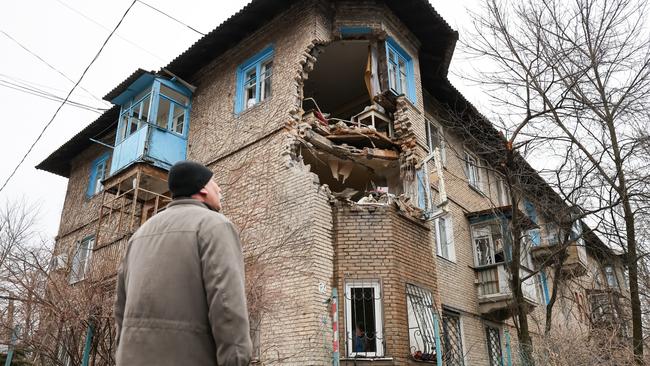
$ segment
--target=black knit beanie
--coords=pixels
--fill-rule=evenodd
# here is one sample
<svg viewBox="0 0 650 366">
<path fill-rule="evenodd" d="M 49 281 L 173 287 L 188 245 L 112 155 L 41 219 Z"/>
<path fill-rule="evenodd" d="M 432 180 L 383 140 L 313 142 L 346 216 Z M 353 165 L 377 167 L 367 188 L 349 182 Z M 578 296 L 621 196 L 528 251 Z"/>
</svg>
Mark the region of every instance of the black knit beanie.
<svg viewBox="0 0 650 366">
<path fill-rule="evenodd" d="M 179 161 L 172 166 L 168 175 L 168 186 L 173 198 L 184 197 L 189 197 L 198 192 L 207 184 L 213 175 L 212 171 L 203 165 L 199 163 L 191 161 Z"/>
</svg>

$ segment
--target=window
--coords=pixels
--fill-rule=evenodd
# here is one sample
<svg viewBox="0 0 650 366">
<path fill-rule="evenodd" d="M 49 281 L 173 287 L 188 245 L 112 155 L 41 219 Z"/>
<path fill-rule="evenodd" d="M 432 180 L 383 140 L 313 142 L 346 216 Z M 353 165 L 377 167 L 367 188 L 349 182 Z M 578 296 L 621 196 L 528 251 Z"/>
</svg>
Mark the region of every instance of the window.
<svg viewBox="0 0 650 366">
<path fill-rule="evenodd" d="M 161 83 L 159 93 L 159 102 L 157 107 L 156 120 L 155 124 L 160 127 L 166 129 L 171 132 L 181 135 L 185 135 L 187 130 L 186 126 L 188 118 L 189 97 Z"/>
<path fill-rule="evenodd" d="M 472 240 L 473 240 L 475 256 L 475 263 L 477 266 L 481 266 L 504 262 L 504 255 L 503 236 L 500 224 L 496 221 L 491 221 L 491 222 L 480 224 L 475 224 L 471 226 Z"/>
<path fill-rule="evenodd" d="M 443 364 L 450 366 L 460 366 L 464 365 L 464 359 L 460 315 L 454 312 L 444 310 L 442 316 L 443 340 L 442 338 L 443 358 Z"/>
<path fill-rule="evenodd" d="M 605 276 L 607 281 L 607 284 L 609 288 L 618 288 L 618 283 L 615 272 L 614 267 L 610 265 L 608 265 L 604 267 Z"/>
<path fill-rule="evenodd" d="M 106 178 L 107 171 L 108 171 L 107 167 L 109 155 L 110 154 L 106 153 L 94 161 L 91 170 L 90 179 L 87 191 L 87 197 L 93 196 L 101 192 L 103 189 L 102 181 Z"/>
<path fill-rule="evenodd" d="M 264 50 L 251 58 L 238 67 L 237 72 L 237 85 L 235 105 L 235 112 L 239 113 L 271 97 L 272 93 L 273 53 L 273 47 L 269 46 Z"/>
<path fill-rule="evenodd" d="M 427 145 L 430 153 L 432 153 L 436 147 L 438 148 L 440 153 L 441 161 L 444 165 L 446 159 L 443 134 L 442 129 L 440 126 L 432 122 L 428 119 L 425 119 L 426 127 L 426 133 Z"/>
<path fill-rule="evenodd" d="M 89 263 L 92 252 L 94 245 L 94 236 L 90 236 L 82 240 L 77 247 L 75 252 L 73 258 L 69 281 L 71 284 L 83 280 L 89 267 Z"/>
<path fill-rule="evenodd" d="M 433 360 L 436 350 L 435 345 L 434 312 L 434 305 L 432 295 L 430 291 L 411 284 L 406 284 L 407 308 L 410 348 L 412 356 L 417 359 L 424 360 Z"/>
<path fill-rule="evenodd" d="M 136 132 L 148 122 L 151 104 L 151 87 L 144 90 L 134 97 L 133 99 L 122 106 L 120 116 L 120 127 L 118 131 L 117 141 L 122 141 Z"/>
<path fill-rule="evenodd" d="M 349 357 L 379 357 L 383 356 L 383 340 L 382 329 L 383 329 L 381 317 L 382 311 L 380 285 L 378 280 L 369 280 L 365 281 L 354 281 L 346 283 L 345 291 L 346 335 L 347 352 Z"/>
<path fill-rule="evenodd" d="M 481 191 L 482 191 L 480 176 L 480 171 L 478 165 L 478 159 L 474 156 L 468 152 L 465 152 L 465 172 L 468 179 L 469 185 Z"/>
<path fill-rule="evenodd" d="M 537 290 L 539 303 L 546 305 L 550 302 L 550 296 L 549 292 L 547 279 L 546 274 L 543 270 L 539 270 L 541 271 L 536 275 L 537 279 L 538 288 Z"/>
<path fill-rule="evenodd" d="M 507 184 L 504 178 L 502 178 L 502 177 L 498 179 L 497 184 L 497 196 L 498 204 L 501 206 L 506 206 L 511 205 L 510 192 L 508 188 Z"/>
<path fill-rule="evenodd" d="M 57 354 L 57 360 L 59 361 L 59 365 L 67 366 L 71 366 L 72 364 L 71 359 L 66 346 L 65 343 L 61 343 L 58 347 Z"/>
<path fill-rule="evenodd" d="M 501 345 L 500 332 L 499 328 L 493 327 L 488 325 L 485 329 L 486 331 L 486 335 L 488 354 L 489 361 L 491 366 L 503 366 L 502 351 Z"/>
<path fill-rule="evenodd" d="M 449 213 L 447 215 L 440 217 L 435 220 L 436 234 L 436 239 L 437 255 L 452 261 L 455 261 L 455 251 L 453 233 L 453 224 L 452 217 Z"/>
<path fill-rule="evenodd" d="M 408 53 L 399 46 L 391 37 L 386 40 L 386 53 L 388 73 L 388 79 L 389 89 L 397 95 L 406 95 L 409 100 L 414 103 L 415 101 L 415 86 L 412 60 Z"/>
<path fill-rule="evenodd" d="M 555 245 L 559 244 L 559 237 L 560 235 L 558 226 L 554 223 L 548 223 L 544 225 L 545 233 L 546 233 L 545 240 L 547 243 L 547 245 Z"/>
</svg>

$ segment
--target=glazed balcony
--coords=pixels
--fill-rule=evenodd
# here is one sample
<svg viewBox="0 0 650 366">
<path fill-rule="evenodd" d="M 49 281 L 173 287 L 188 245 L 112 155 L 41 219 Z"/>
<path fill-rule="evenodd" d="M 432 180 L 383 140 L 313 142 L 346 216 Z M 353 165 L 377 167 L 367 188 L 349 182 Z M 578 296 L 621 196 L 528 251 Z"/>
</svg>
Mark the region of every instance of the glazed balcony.
<svg viewBox="0 0 650 366">
<path fill-rule="evenodd" d="M 481 314 L 496 320 L 503 320 L 514 315 L 513 309 L 514 297 L 510 287 L 510 275 L 506 267 L 507 263 L 496 263 L 475 268 L 476 282 L 478 289 L 479 310 Z M 522 289 L 526 305 L 526 311 L 529 312 L 537 305 L 537 293 L 534 275 L 522 282 Z M 530 274 L 527 270 L 521 269 L 520 274 L 522 278 Z"/>
</svg>

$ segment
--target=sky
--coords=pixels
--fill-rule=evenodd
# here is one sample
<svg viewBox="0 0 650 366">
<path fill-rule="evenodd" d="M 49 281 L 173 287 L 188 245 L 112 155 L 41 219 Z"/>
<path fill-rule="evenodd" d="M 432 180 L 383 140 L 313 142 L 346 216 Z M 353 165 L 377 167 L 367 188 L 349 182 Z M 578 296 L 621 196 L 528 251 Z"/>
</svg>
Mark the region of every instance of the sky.
<svg viewBox="0 0 650 366">
<path fill-rule="evenodd" d="M 0 14 L 0 108 L 4 115 L 0 124 L 2 140 L 0 144 L 0 187 L 4 183 L 59 107 L 61 101 L 47 99 L 41 96 L 65 98 L 130 5 L 132 0 L 93 1 L 71 0 L 22 0 L 18 1 L 2 1 L 3 10 Z M 38 207 L 39 225 L 36 229 L 51 239 L 56 235 L 67 187 L 67 179 L 53 174 L 35 169 L 36 165 L 99 116 L 102 109 L 108 109 L 110 104 L 100 99 L 137 69 L 158 70 L 192 45 L 202 36 L 187 26 L 206 34 L 243 7 L 249 1 L 145 0 L 147 4 L 168 14 L 185 24 L 177 22 L 142 3 L 136 2 L 69 99 L 84 107 L 64 105 L 10 181 L 0 193 L 0 206 L 12 201 L 25 201 Z M 432 0 L 433 6 L 452 27 L 460 32 L 461 41 L 471 20 L 468 10 L 478 6 L 479 0 Z M 462 57 L 462 43 L 458 42 L 448 78 L 471 102 L 480 108 L 486 98 L 479 88 L 460 77 L 469 67 L 478 68 Z"/>
</svg>

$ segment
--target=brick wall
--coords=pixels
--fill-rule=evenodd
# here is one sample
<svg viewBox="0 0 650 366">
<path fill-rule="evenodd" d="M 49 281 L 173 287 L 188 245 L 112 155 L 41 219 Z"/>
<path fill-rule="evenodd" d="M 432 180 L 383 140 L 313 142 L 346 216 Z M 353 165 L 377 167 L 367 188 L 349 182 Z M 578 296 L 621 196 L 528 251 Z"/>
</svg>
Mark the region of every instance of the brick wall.
<svg viewBox="0 0 650 366">
<path fill-rule="evenodd" d="M 345 329 L 351 330 L 351 326 L 346 324 L 344 312 L 345 304 L 345 282 L 353 280 L 379 280 L 381 284 L 381 300 L 383 308 L 383 328 L 386 358 L 392 358 L 395 365 L 406 364 L 410 353 L 405 288 L 407 283 L 415 284 L 432 292 L 435 298 L 437 294 L 437 281 L 429 229 L 421 223 L 405 216 L 390 206 L 363 208 L 358 206 L 352 207 L 339 205 L 334 210 L 335 276 L 334 280 L 340 294 L 339 317 L 341 353 L 343 358 L 348 354 Z"/>
</svg>

